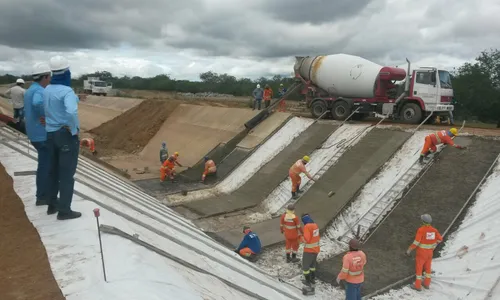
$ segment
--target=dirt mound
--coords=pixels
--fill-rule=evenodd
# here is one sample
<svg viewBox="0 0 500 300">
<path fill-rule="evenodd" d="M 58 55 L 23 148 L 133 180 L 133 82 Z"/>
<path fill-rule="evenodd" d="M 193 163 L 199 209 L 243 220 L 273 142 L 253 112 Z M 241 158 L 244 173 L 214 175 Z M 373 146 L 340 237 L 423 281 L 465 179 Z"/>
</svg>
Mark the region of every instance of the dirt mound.
<svg viewBox="0 0 500 300">
<path fill-rule="evenodd" d="M 65 299 L 55 280 L 51 271 L 45 248 L 41 241 L 37 231 L 26 216 L 24 210 L 24 206 L 21 200 L 12 188 L 12 180 L 6 172 L 3 166 L 0 163 L 0 204 L 2 216 L 0 218 L 0 234 L 2 242 L 0 244 L 0 285 L 0 299 L 10 299 L 14 300 L 29 299 L 33 300 L 58 299 Z"/>
<path fill-rule="evenodd" d="M 117 117 L 89 131 L 94 137 L 98 151 L 100 156 L 107 155 L 114 155 L 118 153 L 126 153 L 128 154 L 140 152 L 148 143 L 150 139 L 154 136 L 171 113 L 176 109 L 180 102 L 172 100 L 168 101 L 147 100 Z"/>
</svg>

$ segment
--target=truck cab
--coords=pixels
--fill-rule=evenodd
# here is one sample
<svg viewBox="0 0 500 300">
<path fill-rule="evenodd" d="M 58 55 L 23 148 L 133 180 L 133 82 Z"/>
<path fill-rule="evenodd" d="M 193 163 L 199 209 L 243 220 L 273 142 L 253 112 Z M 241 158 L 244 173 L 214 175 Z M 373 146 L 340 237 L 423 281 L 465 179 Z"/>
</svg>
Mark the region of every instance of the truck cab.
<svg viewBox="0 0 500 300">
<path fill-rule="evenodd" d="M 89 94 L 96 95 L 101 95 L 106 96 L 111 88 L 111 85 L 109 85 L 104 81 L 101 80 L 97 77 L 90 77 L 86 80 L 84 80 L 84 92 Z"/>
</svg>

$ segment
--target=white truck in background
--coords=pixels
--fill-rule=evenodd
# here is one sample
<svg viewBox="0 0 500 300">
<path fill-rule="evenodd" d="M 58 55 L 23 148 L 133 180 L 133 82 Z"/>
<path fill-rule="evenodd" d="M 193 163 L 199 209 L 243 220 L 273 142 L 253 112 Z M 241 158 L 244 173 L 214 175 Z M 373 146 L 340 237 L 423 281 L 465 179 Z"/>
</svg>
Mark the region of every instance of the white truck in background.
<svg viewBox="0 0 500 300">
<path fill-rule="evenodd" d="M 112 86 L 109 82 L 109 84 L 104 81 L 100 80 L 100 78 L 98 77 L 88 77 L 87 79 L 83 81 L 84 90 L 84 94 L 85 93 L 93 95 L 99 95 L 106 96 L 112 88 Z"/>
</svg>

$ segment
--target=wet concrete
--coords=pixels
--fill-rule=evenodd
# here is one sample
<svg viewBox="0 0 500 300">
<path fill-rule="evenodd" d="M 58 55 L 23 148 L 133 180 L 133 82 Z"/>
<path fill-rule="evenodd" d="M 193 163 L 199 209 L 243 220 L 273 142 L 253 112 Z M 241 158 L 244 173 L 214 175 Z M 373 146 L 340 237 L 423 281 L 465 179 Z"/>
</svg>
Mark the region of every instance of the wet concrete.
<svg viewBox="0 0 500 300">
<path fill-rule="evenodd" d="M 216 215 L 256 206 L 265 199 L 266 196 L 283 180 L 288 176 L 288 170 L 295 161 L 304 155 L 309 154 L 322 144 L 326 139 L 337 127 L 331 124 L 315 123 L 291 142 L 291 144 L 283 150 L 264 166 L 251 178 L 242 186 L 232 194 L 195 201 L 187 203 L 181 205 L 204 217 Z"/>
<path fill-rule="evenodd" d="M 433 224 L 441 233 L 445 231 L 489 168 L 500 151 L 500 142 L 476 137 L 472 138 L 458 137 L 456 143 L 468 146 L 467 150 L 461 151 L 451 147 L 446 147 L 423 177 L 366 242 L 362 248 L 367 256 L 368 262 L 365 269 L 365 281 L 362 294 L 366 295 L 406 277 L 414 274 L 414 253 L 411 258 L 405 255 L 405 251 L 413 241 L 416 231 L 420 225 L 419 216 L 428 212 L 433 218 Z M 332 282 L 340 269 L 342 256 L 337 256 L 319 263 L 318 276 L 321 280 Z M 435 252 L 434 257 L 439 256 Z"/>
<path fill-rule="evenodd" d="M 401 131 L 373 129 L 355 145 L 344 153 L 337 163 L 332 167 L 303 194 L 296 204 L 296 212 L 299 216 L 303 213 L 309 213 L 322 231 L 333 219 L 377 172 L 390 157 L 400 148 L 411 134 Z M 252 230 L 258 233 L 264 248 L 283 241 L 283 237 L 279 229 L 279 217 L 252 225 Z M 241 239 L 241 233 L 240 235 L 238 229 L 216 233 L 221 238 L 234 245 Z M 330 191 L 336 192 L 331 198 L 327 196 Z"/>
</svg>

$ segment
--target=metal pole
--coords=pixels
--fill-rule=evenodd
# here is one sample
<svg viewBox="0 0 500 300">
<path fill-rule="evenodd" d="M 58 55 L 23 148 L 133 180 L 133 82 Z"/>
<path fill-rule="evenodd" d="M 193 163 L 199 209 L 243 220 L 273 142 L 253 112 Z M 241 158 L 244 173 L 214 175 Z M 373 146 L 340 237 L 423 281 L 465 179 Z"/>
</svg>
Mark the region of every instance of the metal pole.
<svg viewBox="0 0 500 300">
<path fill-rule="evenodd" d="M 96 218 L 98 235 L 100 248 L 101 257 L 103 272 L 105 282 L 107 282 L 107 281 L 104 258 L 103 253 L 101 236 L 99 220 L 100 212 L 99 208 L 95 208 L 93 211 Z"/>
</svg>

